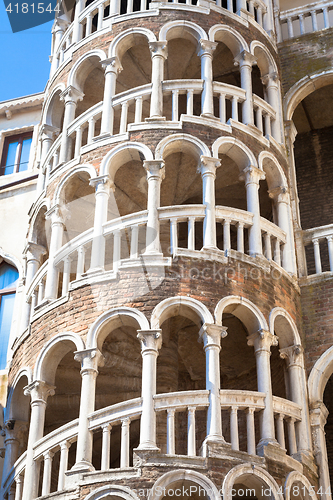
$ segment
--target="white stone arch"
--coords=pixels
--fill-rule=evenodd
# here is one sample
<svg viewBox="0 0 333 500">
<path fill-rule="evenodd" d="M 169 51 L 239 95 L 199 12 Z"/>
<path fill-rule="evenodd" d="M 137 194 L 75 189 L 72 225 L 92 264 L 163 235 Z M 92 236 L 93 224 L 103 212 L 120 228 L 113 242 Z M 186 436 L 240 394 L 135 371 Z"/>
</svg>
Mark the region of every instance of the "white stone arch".
<svg viewBox="0 0 333 500">
<path fill-rule="evenodd" d="M 14 256 L 5 252 L 1 246 L 0 249 L 0 264 L 4 261 L 16 268 L 19 274 L 19 279 L 22 279 L 23 275 L 23 267 L 20 261 Z"/>
<path fill-rule="evenodd" d="M 163 159 L 167 156 L 172 153 L 180 152 L 186 152 L 194 154 L 194 156 L 197 156 L 199 161 L 201 156 L 206 156 L 211 157 L 211 153 L 207 145 L 205 144 L 199 139 L 193 136 L 187 134 L 183 134 L 174 134 L 166 137 L 162 139 L 156 147 L 155 156 L 156 159 Z"/>
<path fill-rule="evenodd" d="M 280 164 L 276 158 L 273 154 L 267 151 L 262 151 L 259 155 L 258 160 L 258 164 L 259 168 L 265 172 L 268 186 L 269 189 L 273 189 L 277 187 L 281 187 L 288 188 L 288 184 L 286 176 Z"/>
<path fill-rule="evenodd" d="M 226 309 L 239 319 L 247 328 L 250 334 L 257 332 L 259 330 L 268 330 L 268 325 L 264 316 L 257 306 L 252 303 L 251 301 L 244 297 L 240 296 L 226 296 L 217 303 L 214 313 L 216 324 L 222 325 L 222 315 Z"/>
<path fill-rule="evenodd" d="M 113 149 L 103 158 L 100 169 L 101 173 L 100 175 L 105 175 L 109 174 L 112 180 L 114 180 L 114 177 L 118 169 L 124 164 L 132 160 L 153 160 L 153 155 L 150 149 L 145 145 L 141 143 L 137 142 L 126 142 L 117 146 Z"/>
<path fill-rule="evenodd" d="M 278 485 L 273 477 L 265 470 L 251 463 L 241 464 L 235 467 L 228 472 L 223 482 L 222 488 L 223 496 L 223 500 L 232 500 L 233 496 L 232 491 L 236 483 L 237 485 L 237 480 L 241 480 L 246 481 L 245 485 L 250 487 L 258 488 L 258 484 L 265 486 L 269 489 L 272 494 L 270 498 L 274 498 L 274 500 L 284 500 Z M 259 495 L 258 498 L 264 498 L 268 500 L 269 496 Z"/>
<path fill-rule="evenodd" d="M 138 329 L 143 330 L 149 330 L 150 328 L 149 322 L 143 313 L 137 309 L 129 307 L 117 307 L 119 308 L 114 308 L 102 314 L 93 324 L 89 330 L 87 337 L 87 349 L 97 348 L 101 350 L 104 341 L 110 332 L 110 324 L 113 330 L 122 326 L 133 326 Z"/>
<path fill-rule="evenodd" d="M 78 334 L 73 332 L 65 332 L 54 337 L 44 346 L 37 359 L 34 371 L 34 380 L 40 380 L 54 386 L 55 373 L 58 365 L 61 360 L 72 348 L 74 343 L 75 351 L 82 351 L 86 348 L 84 342 Z"/>
<path fill-rule="evenodd" d="M 124 500 L 139 500 L 139 499 L 135 492 L 124 486 L 111 485 L 109 486 L 104 486 L 95 490 L 87 496 L 85 500 L 111 500 L 111 497 L 117 497 Z"/>
<path fill-rule="evenodd" d="M 50 95 L 47 98 L 46 102 L 44 103 L 41 122 L 43 124 L 54 125 L 51 120 L 52 110 L 53 101 L 56 95 L 59 94 L 64 91 L 66 87 L 64 83 L 60 83 L 56 85 L 56 86 L 52 91 Z M 64 105 L 63 103 L 63 107 L 64 109 Z"/>
<path fill-rule="evenodd" d="M 140 27 L 131 28 L 122 32 L 114 38 L 109 47 L 108 52 L 108 57 L 113 57 L 117 56 L 120 60 L 126 51 L 132 47 L 136 43 L 137 37 L 143 37 L 147 38 L 147 43 L 153 42 L 157 40 L 155 34 L 150 30 L 146 28 Z"/>
<path fill-rule="evenodd" d="M 309 500 L 311 497 L 311 500 L 317 500 L 318 497 L 315 493 L 315 488 L 311 484 L 307 477 L 301 473 L 297 471 L 293 471 L 288 474 L 285 482 L 284 489 L 285 500 L 291 500 L 291 488 L 295 482 L 300 482 L 309 492 L 312 491 L 308 495 L 304 500 Z M 303 494 L 301 498 L 304 498 Z"/>
<path fill-rule="evenodd" d="M 309 399 L 310 405 L 323 401 L 323 396 L 326 385 L 333 372 L 333 346 L 332 346 L 324 352 L 316 362 L 313 367 L 310 373 L 308 380 Z"/>
<path fill-rule="evenodd" d="M 282 348 L 294 345 L 301 345 L 301 339 L 298 330 L 294 321 L 290 315 L 286 310 L 281 307 L 276 307 L 270 312 L 269 321 L 269 327 L 270 331 L 273 335 L 276 330 L 276 335 L 279 339 L 279 344 L 280 348 Z"/>
<path fill-rule="evenodd" d="M 237 138 L 229 137 L 219 137 L 213 144 L 212 149 L 214 158 L 218 158 L 218 153 L 224 154 L 230 157 L 238 166 L 240 172 L 249 166 L 253 166 L 257 167 L 257 161 L 252 151 L 239 140 Z"/>
<path fill-rule="evenodd" d="M 45 207 L 45 208 L 47 212 L 50 208 L 50 200 L 47 198 L 43 198 L 41 201 L 40 199 L 38 203 L 35 207 L 30 219 L 29 224 L 28 241 L 37 242 L 33 240 L 36 238 L 35 237 L 34 235 L 34 231 L 37 219 L 43 207 Z"/>
<path fill-rule="evenodd" d="M 331 69 L 326 71 L 306 76 L 294 84 L 288 91 L 285 95 L 283 101 L 284 115 L 286 121 L 292 120 L 293 115 L 296 108 L 301 101 L 310 94 L 316 90 L 328 85 L 333 84 L 333 69 Z"/>
<path fill-rule="evenodd" d="M 213 324 L 214 320 L 212 315 L 204 304 L 194 298 L 185 296 L 177 296 L 173 297 L 170 297 L 164 300 L 157 305 L 152 312 L 151 321 L 152 329 L 158 329 L 167 318 L 180 314 L 181 314 L 200 326 L 205 323 L 209 324 Z"/>
<path fill-rule="evenodd" d="M 219 41 L 225 44 L 231 51 L 234 57 L 238 55 L 243 51 L 249 51 L 249 47 L 247 43 L 241 35 L 234 28 L 224 25 L 220 25 L 218 24 L 211 27 L 209 31 L 209 40 L 215 42 Z"/>
<path fill-rule="evenodd" d="M 208 40 L 207 34 L 203 28 L 196 24 L 192 22 L 184 20 L 174 20 L 176 21 L 171 21 L 163 25 L 159 33 L 159 41 L 167 41 L 174 38 L 184 38 L 189 40 L 198 42 L 202 39 L 203 40 Z"/>
<path fill-rule="evenodd" d="M 4 421 L 17 417 L 14 407 L 16 403 L 19 403 L 19 411 L 24 411 L 20 402 L 16 401 L 17 392 L 18 386 L 24 377 L 26 377 L 28 381 L 26 385 L 28 385 L 33 381 L 32 373 L 30 367 L 24 367 L 19 370 L 15 377 L 13 382 L 10 386 L 7 398 L 6 407 L 4 410 Z M 27 398 L 27 406 L 30 407 L 30 400 L 26 395 L 25 397 L 23 390 L 22 386 L 22 392 L 17 399 L 21 399 L 20 396 L 23 398 Z M 21 417 L 20 420 L 24 420 Z M 27 419 L 28 421 L 28 414 Z"/>
<path fill-rule="evenodd" d="M 277 65 L 272 55 L 269 51 L 264 44 L 256 40 L 253 40 L 250 45 L 250 52 L 255 56 L 257 60 L 257 64 L 261 72 L 262 76 L 272 73 L 277 73 L 278 69 Z"/>
<path fill-rule="evenodd" d="M 75 167 L 69 172 L 65 175 L 57 186 L 54 194 L 53 201 L 53 206 L 57 204 L 61 204 L 62 200 L 62 194 L 65 187 L 76 174 L 80 173 L 85 172 L 89 174 L 90 178 L 94 178 L 98 176 L 95 169 L 92 165 L 88 164 L 82 164 Z"/>
<path fill-rule="evenodd" d="M 89 68 L 89 61 L 93 58 L 97 58 L 101 61 L 106 59 L 106 55 L 104 51 L 100 49 L 95 49 L 86 53 L 79 58 L 73 65 L 69 74 L 67 82 L 67 86 L 71 86 L 81 91 L 83 90 L 80 80 L 78 78 L 79 72 L 81 77 L 86 76 L 87 70 L 83 71 L 80 68 L 87 62 Z"/>
<path fill-rule="evenodd" d="M 148 500 L 161 500 L 169 487 L 174 490 L 176 484 L 182 485 L 184 481 L 191 482 L 198 485 L 206 491 L 207 497 L 210 500 L 221 500 L 220 494 L 214 483 L 208 478 L 199 472 L 188 470 L 177 470 L 168 472 L 159 478 L 151 489 L 149 495 Z"/>
</svg>

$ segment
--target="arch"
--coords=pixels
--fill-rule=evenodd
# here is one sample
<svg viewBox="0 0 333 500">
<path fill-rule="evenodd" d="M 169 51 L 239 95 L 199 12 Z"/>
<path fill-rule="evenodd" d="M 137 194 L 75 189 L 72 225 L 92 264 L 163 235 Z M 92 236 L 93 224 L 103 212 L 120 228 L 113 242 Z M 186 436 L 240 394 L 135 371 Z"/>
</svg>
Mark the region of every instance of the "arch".
<svg viewBox="0 0 333 500">
<path fill-rule="evenodd" d="M 151 320 L 152 329 L 159 328 L 161 325 L 167 318 L 181 314 L 198 324 L 198 317 L 203 325 L 205 323 L 210 324 L 214 323 L 213 317 L 207 308 L 207 307 L 197 300 L 191 297 L 183 296 L 174 296 L 166 299 L 159 303 L 154 309 L 152 313 Z"/>
<path fill-rule="evenodd" d="M 89 330 L 87 338 L 87 349 L 97 348 L 101 350 L 101 348 L 105 339 L 110 332 L 110 324 L 112 324 L 113 329 L 119 328 L 121 326 L 133 326 L 141 330 L 149 330 L 150 326 L 148 320 L 142 312 L 134 308 L 125 307 L 111 309 L 100 316 L 93 324 Z"/>
<path fill-rule="evenodd" d="M 292 120 L 293 115 L 296 108 L 301 101 L 310 94 L 315 91 L 325 86 L 333 83 L 333 69 L 331 69 L 326 71 L 306 76 L 292 86 L 285 95 L 283 100 L 284 116 L 287 121 Z"/>
<path fill-rule="evenodd" d="M 69 74 L 67 82 L 67 87 L 72 86 L 79 90 L 82 90 L 81 85 L 77 77 L 78 76 L 78 72 L 80 68 L 85 62 L 88 63 L 90 59 L 96 57 L 100 59 L 100 61 L 106 59 L 106 55 L 104 51 L 100 49 L 96 49 L 86 53 L 79 58 L 75 63 L 72 68 Z M 84 76 L 84 74 L 81 75 Z"/>
<path fill-rule="evenodd" d="M 16 257 L 11 255 L 7 253 L 0 247 L 0 264 L 4 261 L 13 266 L 16 268 L 19 274 L 19 279 L 22 279 L 23 275 L 23 267 L 21 263 Z"/>
<path fill-rule="evenodd" d="M 147 38 L 148 43 L 153 42 L 157 40 L 155 34 L 151 30 L 141 27 L 131 28 L 117 35 L 111 43 L 108 50 L 108 57 L 113 57 L 117 56 L 120 60 L 126 51 L 134 45 L 136 44 L 136 38 L 139 36 L 143 36 Z"/>
<path fill-rule="evenodd" d="M 71 349 L 71 344 L 74 344 L 76 351 L 82 351 L 86 348 L 84 342 L 78 334 L 73 332 L 65 332 L 54 337 L 44 346 L 37 359 L 34 371 L 34 380 L 42 380 L 54 386 L 54 379 L 57 366 L 61 360 Z"/>
<path fill-rule="evenodd" d="M 250 51 L 247 43 L 241 35 L 233 28 L 228 26 L 222 25 L 215 25 L 210 28 L 209 33 L 209 40 L 214 42 L 218 41 L 224 43 L 231 51 L 234 57 L 238 55 L 243 51 Z"/>
<path fill-rule="evenodd" d="M 57 94 L 58 94 L 62 93 L 65 89 L 66 87 L 64 83 L 60 83 L 56 85 L 56 86 L 48 97 L 44 105 L 42 114 L 41 123 L 44 124 L 53 125 L 51 118 L 52 108 L 52 103 Z"/>
<path fill-rule="evenodd" d="M 270 312 L 269 321 L 269 327 L 270 331 L 274 336 L 274 332 L 277 328 L 281 328 L 281 332 L 280 335 L 277 331 L 277 337 L 279 337 L 279 344 L 281 348 L 293 345 L 301 345 L 301 339 L 298 330 L 294 321 L 290 315 L 286 310 L 281 307 L 276 307 Z"/>
<path fill-rule="evenodd" d="M 124 486 L 113 485 L 111 486 L 104 486 L 95 490 L 86 497 L 86 500 L 100 500 L 104 499 L 107 500 L 112 497 L 118 497 L 125 500 L 139 500 L 138 496 L 134 492 L 128 488 Z"/>
<path fill-rule="evenodd" d="M 265 45 L 255 39 L 250 45 L 250 51 L 257 59 L 257 64 L 261 72 L 262 76 L 269 74 L 273 72 L 278 72 L 277 65 L 272 55 L 265 46 Z"/>
<path fill-rule="evenodd" d="M 315 494 L 315 490 L 306 476 L 297 471 L 293 471 L 288 474 L 288 475 L 285 482 L 284 489 L 285 500 L 289 500 L 291 499 L 291 495 L 290 494 L 292 485 L 296 482 L 300 482 L 305 486 L 308 491 L 312 491 L 309 493 L 309 497 L 313 500 L 317 500 L 317 495 Z"/>
<path fill-rule="evenodd" d="M 43 199 L 39 201 L 37 205 L 34 208 L 34 210 L 30 218 L 29 225 L 28 241 L 29 240 L 35 242 L 34 239 L 34 230 L 36 222 L 37 219 L 43 207 L 45 207 L 45 211 L 47 212 L 50 208 L 50 200 L 47 198 L 43 198 Z"/>
<path fill-rule="evenodd" d="M 175 21 L 171 21 L 163 25 L 159 33 L 159 41 L 166 41 L 170 39 L 177 38 L 184 38 L 193 41 L 193 39 L 197 42 L 199 42 L 201 38 L 203 40 L 208 40 L 208 37 L 205 31 L 201 27 L 194 23 L 189 21 L 183 20 L 177 20 Z"/>
<path fill-rule="evenodd" d="M 7 397 L 6 408 L 4 408 L 4 421 L 8 420 L 13 418 L 13 406 L 15 403 L 15 396 L 16 390 L 19 384 L 23 377 L 27 377 L 28 385 L 33 381 L 32 373 L 30 367 L 26 367 L 20 369 L 16 375 L 12 384 L 10 387 L 9 392 Z M 22 392 L 21 396 L 25 398 L 23 391 Z M 29 398 L 28 400 L 28 406 L 30 403 Z"/>
<path fill-rule="evenodd" d="M 208 147 L 199 139 L 195 137 L 191 136 L 187 134 L 173 134 L 162 139 L 158 144 L 156 148 L 155 155 L 156 159 L 163 159 L 168 155 L 172 153 L 180 152 L 186 152 L 191 153 L 198 157 L 205 156 L 211 157 L 211 153 Z M 181 148 L 178 146 L 181 145 Z"/>
<path fill-rule="evenodd" d="M 192 482 L 197 484 L 206 491 L 209 500 L 221 500 L 219 492 L 217 488 L 212 481 L 199 472 L 188 470 L 180 470 L 176 471 L 172 471 L 166 473 L 157 480 L 153 487 L 150 491 L 149 495 L 148 500 L 161 500 L 165 494 L 166 488 L 174 483 L 179 482 L 187 481 Z"/>
<path fill-rule="evenodd" d="M 258 160 L 258 164 L 259 168 L 265 172 L 268 185 L 269 189 L 273 189 L 277 187 L 283 187 L 288 188 L 287 178 L 280 164 L 276 158 L 273 154 L 267 151 L 262 151 L 259 155 Z"/>
<path fill-rule="evenodd" d="M 226 296 L 217 303 L 214 313 L 216 324 L 222 325 L 222 315 L 226 309 L 239 319 L 248 328 L 249 334 L 254 333 L 261 329 L 268 330 L 268 325 L 261 311 L 249 300 L 241 296 Z"/>
<path fill-rule="evenodd" d="M 95 169 L 92 165 L 88 164 L 83 164 L 77 166 L 71 170 L 71 171 L 66 174 L 57 186 L 54 194 L 52 207 L 53 206 L 60 203 L 61 203 L 61 199 L 63 190 L 66 185 L 72 177 L 74 177 L 77 173 L 81 172 L 85 172 L 89 174 L 91 179 L 98 176 Z"/>
<path fill-rule="evenodd" d="M 253 464 L 240 464 L 229 471 L 224 479 L 222 487 L 223 497 L 224 500 L 231 500 L 233 497 L 232 491 L 237 479 L 244 477 L 246 478 L 250 487 L 254 484 L 255 485 L 256 480 L 265 483 L 272 493 L 275 500 L 283 500 L 283 494 L 279 491 L 279 487 L 274 478 L 266 471 L 260 467 L 258 467 Z"/>
<path fill-rule="evenodd" d="M 309 399 L 310 405 L 315 403 L 319 401 L 322 402 L 325 388 L 328 381 L 333 372 L 333 346 L 332 346 L 324 352 L 316 362 L 313 367 L 311 371 L 308 379 Z"/>
<path fill-rule="evenodd" d="M 239 140 L 237 138 L 229 137 L 219 137 L 213 144 L 212 149 L 213 153 L 213 157 L 218 158 L 218 154 L 221 153 L 226 155 L 230 157 L 238 166 L 240 171 L 244 170 L 247 166 L 257 166 L 257 161 L 252 151 Z"/>
<path fill-rule="evenodd" d="M 102 160 L 100 169 L 101 175 L 105 175 L 110 174 L 111 179 L 113 180 L 116 173 L 120 166 L 132 160 L 153 160 L 153 155 L 150 149 L 145 145 L 141 143 L 137 142 L 126 142 L 117 146 L 108 153 Z"/>
</svg>

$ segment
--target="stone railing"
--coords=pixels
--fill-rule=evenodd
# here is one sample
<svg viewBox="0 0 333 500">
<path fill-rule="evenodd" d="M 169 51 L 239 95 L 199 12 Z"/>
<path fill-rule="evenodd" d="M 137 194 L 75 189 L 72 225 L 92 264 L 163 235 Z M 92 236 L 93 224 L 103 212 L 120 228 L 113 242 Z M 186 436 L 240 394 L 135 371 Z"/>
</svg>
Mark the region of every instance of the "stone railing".
<svg viewBox="0 0 333 500">
<path fill-rule="evenodd" d="M 276 119 L 276 112 L 271 105 L 261 98 L 253 94 L 253 104 L 255 120 L 254 119 L 255 126 L 264 134 L 262 135 L 268 136 L 273 135 L 272 133 L 273 127 L 273 123 Z M 273 136 L 275 140 L 279 138 Z"/>
<path fill-rule="evenodd" d="M 165 455 L 175 455 L 200 456 L 199 452 L 206 433 L 200 434 L 200 429 L 206 429 L 206 412 L 209 405 L 209 390 L 194 390 L 154 395 L 154 404 L 157 420 L 157 444 Z M 142 398 L 136 398 L 98 410 L 89 415 L 89 431 L 98 437 L 99 447 L 95 447 L 96 469 L 104 471 L 115 468 L 125 469 L 131 466 L 133 448 L 139 444 L 134 442 L 138 437 L 139 426 L 137 426 L 135 440 L 131 434 L 131 424 L 141 418 L 142 406 Z M 251 455 L 256 455 L 256 446 L 260 438 L 258 415 L 265 407 L 265 394 L 253 391 L 231 390 L 220 390 L 220 398 L 222 417 L 226 431 L 225 439 L 231 446 L 231 450 L 242 451 Z M 39 495 L 43 496 L 51 494 L 51 480 L 53 476 L 53 492 L 56 478 L 56 491 L 65 490 L 65 474 L 68 469 L 68 460 L 71 446 L 77 441 L 79 431 L 78 418 L 51 432 L 38 441 L 33 448 L 33 459 L 40 465 L 35 468 L 36 474 L 41 471 Z M 295 434 L 295 424 L 301 420 L 301 408 L 293 402 L 273 396 L 273 405 L 276 422 L 277 439 L 282 448 L 286 449 L 284 426 L 284 420 L 287 424 L 288 434 L 288 451 L 291 456 L 298 452 Z M 22 500 L 22 492 L 26 462 L 26 451 L 16 462 L 4 482 L 4 492 L 15 495 L 15 500 Z M 176 433 L 175 420 L 180 418 L 186 433 Z M 112 434 L 118 434 L 116 449 L 112 449 Z"/>
<path fill-rule="evenodd" d="M 261 217 L 261 230 L 263 241 L 263 251 L 264 255 L 268 260 L 272 260 L 281 267 L 282 264 L 282 257 L 284 246 L 286 243 L 286 233 L 280 228 L 273 223 Z"/>
<path fill-rule="evenodd" d="M 313 246 L 314 268 L 315 274 L 319 275 L 319 274 L 323 273 L 322 254 L 327 261 L 325 267 L 327 271 L 333 272 L 333 224 L 314 228 L 303 231 L 303 243 L 305 247 L 312 245 Z M 309 262 L 307 271 L 308 275 L 311 274 Z"/>
<path fill-rule="evenodd" d="M 317 2 L 308 4 L 304 6 L 288 10 L 281 12 L 279 17 L 280 33 L 278 33 L 278 41 L 282 41 L 308 33 L 314 32 L 331 27 L 333 26 L 333 0 L 324 0 Z"/>
<path fill-rule="evenodd" d="M 179 95 L 186 95 L 186 107 L 184 107 L 184 114 L 190 115 L 194 115 L 194 95 L 201 95 L 203 88 L 203 80 L 187 79 L 189 80 L 181 80 L 163 81 L 163 112 L 168 120 L 179 121 L 181 111 Z M 200 103 L 197 115 L 200 116 L 201 110 L 201 103 Z M 170 101 L 170 94 L 171 96 L 171 106 L 167 104 L 168 96 Z"/>
<path fill-rule="evenodd" d="M 239 105 L 242 105 L 246 98 L 246 92 L 244 89 L 236 87 L 235 86 L 219 82 L 214 82 L 213 87 L 214 96 L 219 99 L 219 113 L 218 117 L 222 123 L 226 123 L 230 117 L 232 119 L 235 121 L 239 121 Z M 227 105 L 229 100 L 229 106 Z"/>
</svg>

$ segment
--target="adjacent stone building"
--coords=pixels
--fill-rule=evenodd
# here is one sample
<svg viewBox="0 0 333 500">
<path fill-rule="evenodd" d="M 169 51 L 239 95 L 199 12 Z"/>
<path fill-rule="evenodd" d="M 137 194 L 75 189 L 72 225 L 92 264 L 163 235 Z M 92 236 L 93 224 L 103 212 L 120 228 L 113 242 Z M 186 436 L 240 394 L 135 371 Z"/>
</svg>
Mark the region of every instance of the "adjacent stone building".
<svg viewBox="0 0 333 500">
<path fill-rule="evenodd" d="M 73 9 L 61 13 L 53 25 L 50 76 L 44 93 L 0 103 L 0 334 L 2 406 L 2 499 L 9 500 L 57 499 L 62 500 L 160 500 L 175 497 L 214 500 L 264 500 L 331 499 L 330 476 L 333 472 L 333 304 L 333 159 L 333 0 L 306 4 L 302 0 L 132 0 L 77 0 Z"/>
</svg>

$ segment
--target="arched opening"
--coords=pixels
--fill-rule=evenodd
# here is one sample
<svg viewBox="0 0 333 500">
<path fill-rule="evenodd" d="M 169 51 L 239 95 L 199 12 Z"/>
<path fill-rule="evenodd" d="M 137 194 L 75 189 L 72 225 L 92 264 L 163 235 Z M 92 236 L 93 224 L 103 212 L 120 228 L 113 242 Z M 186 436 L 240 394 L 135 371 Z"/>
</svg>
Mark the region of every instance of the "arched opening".
<svg viewBox="0 0 333 500">
<path fill-rule="evenodd" d="M 7 464 L 8 472 L 15 462 L 17 458 L 21 456 L 26 450 L 28 441 L 30 418 L 30 403 L 29 396 L 24 396 L 24 389 L 29 383 L 27 375 L 22 375 L 16 383 L 11 393 L 10 387 L 9 389 L 9 397 L 6 414 L 6 427 L 11 433 L 15 440 L 14 443 L 10 443 L 9 446 L 14 446 L 15 450 L 10 453 L 8 449 L 7 453 L 11 458 L 12 463 Z"/>
<path fill-rule="evenodd" d="M 39 211 L 35 219 L 33 226 L 31 235 L 32 237 L 32 242 L 44 247 L 46 253 L 41 256 L 41 262 L 40 260 L 41 265 L 48 260 L 49 253 L 49 249 L 51 234 L 51 221 L 45 218 L 45 214 L 47 211 L 47 206 L 42 206 Z"/>
<path fill-rule="evenodd" d="M 242 498 L 262 500 L 266 498 L 273 500 L 282 500 L 283 496 L 274 478 L 263 469 L 257 466 L 254 467 L 250 465 L 238 465 L 229 471 L 224 480 L 222 488 L 223 490 L 223 497 L 228 499 L 235 497 L 238 499 Z"/>
<path fill-rule="evenodd" d="M 55 92 L 50 101 L 47 108 L 45 122 L 46 124 L 56 128 L 57 130 L 54 135 L 56 137 L 61 133 L 63 125 L 64 113 L 65 104 L 60 98 L 61 91 L 60 89 Z"/>
<path fill-rule="evenodd" d="M 0 369 L 2 370 L 6 368 L 7 362 L 7 356 L 8 344 L 10 336 L 15 299 L 17 281 L 19 277 L 19 274 L 17 270 L 14 266 L 9 264 L 0 257 L 0 334 Z"/>
</svg>

